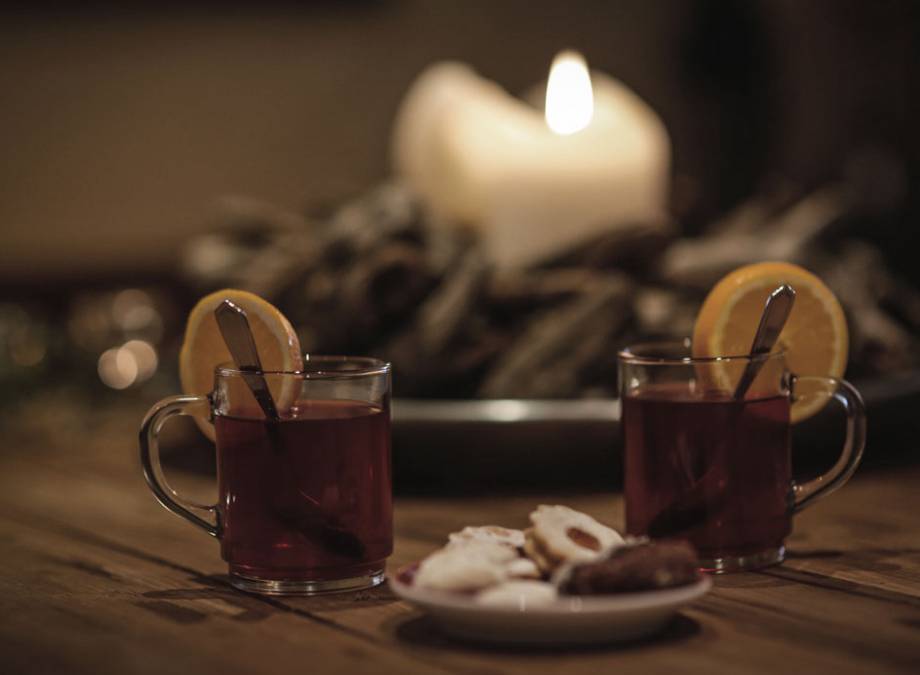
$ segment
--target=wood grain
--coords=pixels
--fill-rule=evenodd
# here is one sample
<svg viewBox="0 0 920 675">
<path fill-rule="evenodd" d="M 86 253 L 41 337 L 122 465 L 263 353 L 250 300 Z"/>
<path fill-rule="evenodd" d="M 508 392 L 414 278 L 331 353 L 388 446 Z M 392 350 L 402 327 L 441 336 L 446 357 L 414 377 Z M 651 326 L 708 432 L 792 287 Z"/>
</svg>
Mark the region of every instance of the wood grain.
<svg viewBox="0 0 920 675">
<path fill-rule="evenodd" d="M 447 641 L 429 618 L 394 597 L 387 589 L 314 598 L 260 598 L 231 590 L 215 542 L 159 507 L 147 492 L 136 465 L 134 448 L 116 442 L 131 425 L 117 418 L 103 424 L 93 447 L 66 450 L 61 443 L 37 447 L 14 446 L 0 457 L 0 546 L 5 562 L 0 581 L 0 661 L 8 673 L 290 672 L 295 668 L 312 672 L 477 673 L 589 673 L 616 669 L 654 673 L 758 672 L 913 673 L 920 667 L 920 541 L 914 516 L 920 509 L 920 469 L 866 475 L 798 517 L 787 564 L 760 573 L 717 577 L 714 592 L 681 614 L 662 636 L 626 647 L 558 651 L 485 648 Z M 396 500 L 396 547 L 389 569 L 419 558 L 442 544 L 447 533 L 468 524 L 525 525 L 527 513 L 539 502 L 567 503 L 618 526 L 622 521 L 622 496 L 610 494 L 460 499 L 406 498 Z M 175 476 L 178 487 L 207 502 L 214 486 L 201 477 Z"/>
</svg>

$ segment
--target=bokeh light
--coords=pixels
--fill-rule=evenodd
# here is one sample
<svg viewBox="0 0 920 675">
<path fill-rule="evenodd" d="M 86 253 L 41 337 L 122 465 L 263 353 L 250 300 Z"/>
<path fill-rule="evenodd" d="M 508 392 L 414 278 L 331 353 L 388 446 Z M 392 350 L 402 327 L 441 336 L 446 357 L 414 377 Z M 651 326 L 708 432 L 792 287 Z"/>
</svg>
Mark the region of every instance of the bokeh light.
<svg viewBox="0 0 920 675">
<path fill-rule="evenodd" d="M 113 348 L 105 351 L 99 358 L 97 368 L 100 379 L 108 387 L 119 390 L 128 388 L 136 381 L 138 374 L 138 364 L 132 352 L 121 348 Z"/>
<path fill-rule="evenodd" d="M 137 368 L 136 382 L 139 383 L 146 381 L 155 374 L 158 366 L 158 358 L 156 350 L 152 344 L 143 340 L 129 340 L 119 349 L 119 353 L 123 351 L 127 352 L 133 358 Z"/>
</svg>

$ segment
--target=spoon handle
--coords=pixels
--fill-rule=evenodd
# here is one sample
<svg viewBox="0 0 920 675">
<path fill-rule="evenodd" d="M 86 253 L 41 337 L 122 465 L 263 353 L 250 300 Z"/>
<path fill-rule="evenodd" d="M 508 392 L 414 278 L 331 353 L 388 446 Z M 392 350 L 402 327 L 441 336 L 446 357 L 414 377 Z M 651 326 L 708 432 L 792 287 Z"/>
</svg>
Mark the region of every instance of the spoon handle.
<svg viewBox="0 0 920 675">
<path fill-rule="evenodd" d="M 750 350 L 751 358 L 748 362 L 733 395 L 736 400 L 743 400 L 744 396 L 756 377 L 765 360 L 753 357 L 769 354 L 777 340 L 785 324 L 792 309 L 795 299 L 795 290 L 790 286 L 785 284 L 775 289 L 768 297 Z"/>
<path fill-rule="evenodd" d="M 260 360 L 245 311 L 229 300 L 224 300 L 215 311 L 216 320 L 224 340 L 245 382 L 252 392 L 258 404 L 268 420 L 278 420 L 279 416 L 271 393 L 264 377 Z"/>
</svg>

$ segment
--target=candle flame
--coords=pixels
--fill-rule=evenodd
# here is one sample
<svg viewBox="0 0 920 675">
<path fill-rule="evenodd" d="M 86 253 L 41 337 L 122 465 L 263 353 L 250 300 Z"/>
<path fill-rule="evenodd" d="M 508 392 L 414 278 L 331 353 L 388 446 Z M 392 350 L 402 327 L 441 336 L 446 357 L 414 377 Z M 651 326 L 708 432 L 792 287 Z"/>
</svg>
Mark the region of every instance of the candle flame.
<svg viewBox="0 0 920 675">
<path fill-rule="evenodd" d="M 566 50 L 556 55 L 551 66 L 546 91 L 545 116 L 547 124 L 552 131 L 561 135 L 573 134 L 587 127 L 593 116 L 593 94 L 589 71 L 584 57 L 576 51 Z"/>
</svg>

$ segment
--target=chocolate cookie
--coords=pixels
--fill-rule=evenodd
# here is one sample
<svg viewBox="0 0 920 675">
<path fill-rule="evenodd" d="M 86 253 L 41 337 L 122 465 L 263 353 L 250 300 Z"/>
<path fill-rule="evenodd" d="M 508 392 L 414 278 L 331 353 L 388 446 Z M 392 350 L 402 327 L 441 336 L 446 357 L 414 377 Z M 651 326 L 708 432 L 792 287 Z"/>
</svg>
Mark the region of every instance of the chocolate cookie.
<svg viewBox="0 0 920 675">
<path fill-rule="evenodd" d="M 571 565 L 560 571 L 557 580 L 563 592 L 575 595 L 589 595 L 664 589 L 694 583 L 699 577 L 699 562 L 693 547 L 684 542 L 647 542 L 614 548 L 604 560 Z"/>
</svg>

